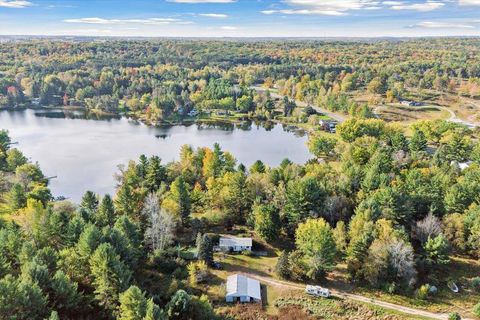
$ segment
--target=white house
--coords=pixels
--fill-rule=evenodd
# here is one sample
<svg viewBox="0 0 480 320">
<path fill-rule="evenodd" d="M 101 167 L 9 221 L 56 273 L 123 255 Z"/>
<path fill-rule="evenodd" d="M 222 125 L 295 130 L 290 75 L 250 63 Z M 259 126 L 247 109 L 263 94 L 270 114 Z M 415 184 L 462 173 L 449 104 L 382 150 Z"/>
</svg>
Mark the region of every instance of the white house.
<svg viewBox="0 0 480 320">
<path fill-rule="evenodd" d="M 261 302 L 261 291 L 260 282 L 254 279 L 249 278 L 242 275 L 236 274 L 228 277 L 226 287 L 226 302 L 232 303 L 233 302 Z"/>
<path fill-rule="evenodd" d="M 247 251 L 251 251 L 252 249 L 252 238 L 227 237 L 221 237 L 219 241 L 219 249 L 222 251 L 231 251 L 236 252 Z"/>
</svg>

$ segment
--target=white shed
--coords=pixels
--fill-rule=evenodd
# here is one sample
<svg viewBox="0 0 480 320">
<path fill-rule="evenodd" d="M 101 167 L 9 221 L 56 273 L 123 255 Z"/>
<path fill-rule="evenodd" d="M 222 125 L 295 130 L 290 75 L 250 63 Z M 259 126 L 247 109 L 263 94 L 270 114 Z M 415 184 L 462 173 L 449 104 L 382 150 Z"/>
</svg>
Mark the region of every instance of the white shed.
<svg viewBox="0 0 480 320">
<path fill-rule="evenodd" d="M 249 278 L 242 275 L 236 274 L 230 276 L 227 278 L 226 293 L 226 302 L 261 302 L 261 291 L 260 282 L 254 279 Z"/>
<path fill-rule="evenodd" d="M 221 237 L 219 241 L 219 249 L 223 251 L 231 251 L 236 252 L 247 251 L 251 251 L 252 249 L 252 238 L 227 237 Z"/>
</svg>

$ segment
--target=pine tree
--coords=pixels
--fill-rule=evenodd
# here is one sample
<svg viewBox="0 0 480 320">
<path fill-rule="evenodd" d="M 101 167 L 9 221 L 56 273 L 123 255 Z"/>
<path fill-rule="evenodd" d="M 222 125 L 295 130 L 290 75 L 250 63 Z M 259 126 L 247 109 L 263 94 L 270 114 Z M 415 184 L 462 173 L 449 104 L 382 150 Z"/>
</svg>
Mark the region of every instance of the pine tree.
<svg viewBox="0 0 480 320">
<path fill-rule="evenodd" d="M 171 190 L 170 192 L 172 200 L 177 204 L 179 212 L 178 212 L 183 224 L 187 224 L 189 222 L 191 210 L 191 201 L 190 196 L 187 185 L 184 180 L 182 176 L 178 176 L 175 180 L 171 185 Z"/>
<path fill-rule="evenodd" d="M 148 166 L 146 172 L 146 186 L 150 192 L 156 192 L 159 188 L 161 184 L 166 178 L 166 172 L 165 168 L 161 164 L 161 159 L 157 156 L 152 156 L 149 161 Z"/>
<path fill-rule="evenodd" d="M 115 199 L 115 203 L 117 211 L 128 216 L 133 217 L 135 216 L 135 201 L 133 201 L 134 197 L 133 191 L 131 187 L 128 183 L 125 183 L 120 186 Z"/>
<path fill-rule="evenodd" d="M 108 226 L 113 226 L 113 225 L 115 221 L 115 213 L 114 204 L 112 199 L 110 195 L 106 194 L 102 199 L 97 213 L 95 217 L 96 224 L 101 227 Z"/>
<path fill-rule="evenodd" d="M 70 280 L 66 274 L 59 270 L 54 275 L 52 279 L 51 285 L 51 289 L 53 292 L 50 298 L 55 308 L 60 311 L 70 313 L 77 308 L 80 300 L 80 295 L 78 292 L 78 284 Z"/>
<path fill-rule="evenodd" d="M 147 310 L 147 300 L 144 293 L 136 286 L 130 286 L 126 291 L 121 294 L 119 299 L 120 303 L 118 317 L 117 315 L 117 320 L 143 320 L 146 314 Z"/>
<path fill-rule="evenodd" d="M 287 252 L 283 251 L 282 251 L 277 262 L 275 269 L 276 274 L 281 278 L 285 279 L 289 279 L 290 273 L 289 256 Z"/>
<path fill-rule="evenodd" d="M 123 262 L 121 261 L 119 256 L 111 245 L 107 243 L 102 243 L 95 251 L 89 261 L 90 268 L 93 279 L 92 284 L 94 288 L 95 299 L 100 306 L 104 307 L 106 311 L 110 314 L 117 308 L 118 304 L 119 294 L 127 288 L 131 277 L 131 272 Z"/>
<path fill-rule="evenodd" d="M 202 235 L 202 240 L 200 243 L 198 253 L 198 260 L 203 261 L 210 267 L 213 263 L 213 244 L 210 238 L 207 234 Z"/>
<path fill-rule="evenodd" d="M 7 202 L 8 206 L 12 212 L 17 210 L 25 207 L 27 203 L 27 200 L 24 188 L 23 189 L 22 185 L 17 183 L 13 185 L 9 192 L 5 195 Z"/>
<path fill-rule="evenodd" d="M 417 152 L 425 150 L 427 146 L 427 140 L 424 133 L 423 132 L 419 130 L 415 130 L 415 131 L 411 139 L 410 138 L 409 148 L 411 152 Z"/>
<path fill-rule="evenodd" d="M 89 211 L 90 215 L 91 215 L 97 211 L 99 202 L 98 199 L 97 195 L 93 192 L 92 191 L 88 191 L 83 195 L 80 206 Z"/>
</svg>

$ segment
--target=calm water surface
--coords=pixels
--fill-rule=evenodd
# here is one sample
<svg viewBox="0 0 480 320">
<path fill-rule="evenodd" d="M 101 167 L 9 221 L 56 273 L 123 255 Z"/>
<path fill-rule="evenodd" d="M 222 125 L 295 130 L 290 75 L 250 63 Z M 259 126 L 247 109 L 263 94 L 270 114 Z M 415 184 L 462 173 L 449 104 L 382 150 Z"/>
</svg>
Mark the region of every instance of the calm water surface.
<svg viewBox="0 0 480 320">
<path fill-rule="evenodd" d="M 55 196 L 64 196 L 78 202 L 85 190 L 91 190 L 101 194 L 113 193 L 115 185 L 114 174 L 117 170 L 117 165 L 126 163 L 131 159 L 137 159 L 141 154 L 161 156 L 163 164 L 177 159 L 180 147 L 186 143 L 196 147 L 205 146 L 212 147 L 215 142 L 219 143 L 223 149 L 232 152 L 239 162 L 248 166 L 258 159 L 271 166 L 277 166 L 285 157 L 296 163 L 304 163 L 310 157 L 306 147 L 307 137 L 302 133 L 287 131 L 280 125 L 274 125 L 267 129 L 254 124 L 246 124 L 241 126 L 225 125 L 204 125 L 176 126 L 164 128 L 152 128 L 138 122 L 124 118 L 101 120 L 85 119 L 81 112 L 23 110 L 25 111 L 0 111 L 0 129 L 7 129 L 13 141 L 19 142 L 18 148 L 30 159 L 39 163 L 46 176 L 57 176 L 58 178 L 51 180 L 50 187 Z"/>
</svg>

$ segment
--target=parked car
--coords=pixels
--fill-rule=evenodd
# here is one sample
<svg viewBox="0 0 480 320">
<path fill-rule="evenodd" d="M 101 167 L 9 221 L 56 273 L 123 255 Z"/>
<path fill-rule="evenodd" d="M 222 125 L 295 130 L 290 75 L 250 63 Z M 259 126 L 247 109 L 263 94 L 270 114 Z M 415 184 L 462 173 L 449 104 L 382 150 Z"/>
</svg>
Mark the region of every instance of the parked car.
<svg viewBox="0 0 480 320">
<path fill-rule="evenodd" d="M 308 285 L 307 284 L 305 291 L 307 294 L 312 295 L 318 297 L 330 298 L 330 293 L 329 289 L 324 288 L 320 286 Z"/>
</svg>

